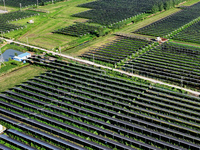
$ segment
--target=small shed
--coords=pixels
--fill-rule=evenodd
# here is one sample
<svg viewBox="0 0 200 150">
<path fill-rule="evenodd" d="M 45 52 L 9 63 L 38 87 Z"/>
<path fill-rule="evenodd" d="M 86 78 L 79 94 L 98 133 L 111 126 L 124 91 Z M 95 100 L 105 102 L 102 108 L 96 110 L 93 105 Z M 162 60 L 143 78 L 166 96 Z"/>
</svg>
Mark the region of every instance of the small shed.
<svg viewBox="0 0 200 150">
<path fill-rule="evenodd" d="M 155 39 L 159 42 L 161 42 L 162 41 L 160 37 L 158 37 Z"/>
<path fill-rule="evenodd" d="M 29 24 L 33 24 L 34 22 L 34 20 L 29 20 L 28 22 Z"/>
<path fill-rule="evenodd" d="M 20 61 L 25 60 L 30 57 L 31 57 L 31 54 L 26 52 L 26 53 L 21 54 L 17 56 L 14 56 L 13 60 Z"/>
<path fill-rule="evenodd" d="M 168 41 L 168 39 L 159 37 L 158 38 L 157 36 L 156 41 L 160 43 L 164 43 L 164 42 Z"/>
</svg>

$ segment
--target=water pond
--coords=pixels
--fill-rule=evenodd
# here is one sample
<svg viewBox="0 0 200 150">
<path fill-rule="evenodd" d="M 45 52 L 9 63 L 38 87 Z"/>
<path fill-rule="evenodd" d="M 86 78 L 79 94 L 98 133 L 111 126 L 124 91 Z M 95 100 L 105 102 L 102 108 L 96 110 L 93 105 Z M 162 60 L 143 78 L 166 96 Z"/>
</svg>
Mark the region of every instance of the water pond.
<svg viewBox="0 0 200 150">
<path fill-rule="evenodd" d="M 3 53 L 3 57 L 5 62 L 9 60 L 10 57 L 11 59 L 15 56 L 15 52 L 16 53 L 19 55 L 23 53 L 24 52 L 16 51 L 18 50 L 9 49 L 7 50 Z"/>
</svg>

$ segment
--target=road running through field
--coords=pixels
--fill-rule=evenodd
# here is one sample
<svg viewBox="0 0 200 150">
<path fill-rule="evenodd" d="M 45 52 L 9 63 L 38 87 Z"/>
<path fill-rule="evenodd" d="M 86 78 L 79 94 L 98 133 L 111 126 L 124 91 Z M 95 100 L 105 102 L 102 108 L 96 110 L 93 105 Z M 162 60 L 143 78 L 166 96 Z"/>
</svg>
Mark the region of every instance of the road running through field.
<svg viewBox="0 0 200 150">
<path fill-rule="evenodd" d="M 114 69 L 110 67 L 105 66 L 91 62 L 92 61 L 85 60 L 78 58 L 67 55 L 56 53 L 58 52 L 53 52 L 49 50 L 42 48 L 38 47 L 23 43 L 15 41 L 9 39 L 1 38 L 1 39 L 5 40 L 9 43 L 10 43 L 14 42 L 13 43 L 28 47 L 36 49 L 41 50 L 47 53 L 52 53 L 54 55 L 58 55 L 65 58 L 73 60 L 79 62 L 91 65 L 102 68 L 112 70 L 118 72 L 119 72 L 126 75 L 140 78 L 151 82 L 156 83 L 163 85 L 165 85 L 171 87 L 172 87 L 186 91 L 194 95 L 199 96 L 200 96 L 200 92 L 195 91 L 188 89 L 178 86 L 166 83 L 164 83 L 164 82 L 149 78 L 135 74 L 129 73 L 118 69 Z"/>
</svg>

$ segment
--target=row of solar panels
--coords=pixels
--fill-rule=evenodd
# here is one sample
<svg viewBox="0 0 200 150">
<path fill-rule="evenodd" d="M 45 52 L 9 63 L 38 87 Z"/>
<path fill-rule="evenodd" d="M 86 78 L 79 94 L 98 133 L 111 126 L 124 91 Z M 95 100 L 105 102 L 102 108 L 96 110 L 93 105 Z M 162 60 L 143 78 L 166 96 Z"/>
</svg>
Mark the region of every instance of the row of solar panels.
<svg viewBox="0 0 200 150">
<path fill-rule="evenodd" d="M 151 111 L 132 106 L 131 108 L 136 110 L 144 112 L 149 114 L 153 114 L 157 116 L 169 119 L 173 121 L 174 121 L 186 124 L 191 126 L 198 127 L 198 124 L 190 122 L 184 121 L 180 119 L 175 118 L 167 115 L 161 114 Z M 53 91 L 57 90 L 57 89 L 47 86 L 41 83 L 44 83 L 48 85 L 50 85 L 54 87 L 58 87 L 62 89 L 66 89 L 68 87 L 64 86 L 50 82 L 44 80 L 38 79 L 34 79 L 36 80 L 40 82 L 40 83 L 29 81 L 26 82 L 28 83 L 35 86 L 45 89 L 51 89 L 51 91 Z M 103 105 L 107 108 L 110 108 L 111 110 L 115 110 L 123 112 L 127 115 L 127 114 L 131 114 L 136 116 L 140 116 L 142 115 L 131 111 L 129 111 L 126 109 L 121 108 L 110 105 L 105 104 Z M 60 91 L 59 93 L 61 93 L 65 94 L 65 91 L 61 90 Z M 187 132 L 190 129 L 186 128 L 185 128 Z M 69 91 L 73 90 L 74 89 L 69 89 Z M 148 118 L 148 116 L 143 117 L 146 118 Z M 89 94 L 90 96 L 93 94 Z M 195 120 L 198 121 L 198 119 Z M 143 104 L 146 105 L 148 104 Z M 182 126 L 181 129 L 183 128 Z M 77 91 L 76 89 L 75 91 Z M 78 92 L 80 92 L 79 90 Z M 175 126 L 174 124 L 173 126 Z M 94 96 L 95 98 L 95 95 Z M 93 108 L 94 110 L 94 107 Z"/>
<path fill-rule="evenodd" d="M 0 116 L 0 120 L 13 125 L 18 128 L 24 131 L 26 131 L 32 133 L 34 135 L 36 135 L 46 139 L 51 140 L 51 141 L 59 144 L 67 148 L 68 148 L 76 150 L 83 150 L 85 149 L 72 143 L 59 138 L 52 135 L 44 132 L 42 131 L 31 127 L 18 122 L 12 120 L 6 117 Z M 22 117 L 17 114 L 11 112 L 10 112 L 6 115 L 10 116 L 16 115 L 16 118 L 21 119 L 27 119 L 23 117 Z M 46 147 L 46 148 L 52 149 L 50 148 L 54 146 L 51 146 L 48 144 L 50 147 L 48 147 L 47 147 L 46 143 L 45 143 L 45 145 L 43 143 L 45 142 L 43 142 L 40 141 L 42 145 L 45 146 L 46 145 Z M 29 137 L 30 141 L 31 141 L 32 137 Z M 60 149 L 55 147 L 53 148 L 56 149 Z M 10 114 L 12 113 L 12 115 Z"/>
<path fill-rule="evenodd" d="M 55 101 L 55 100 L 54 99 L 54 101 Z M 113 114 L 112 113 L 112 115 L 113 115 Z"/>
<path fill-rule="evenodd" d="M 106 75 L 103 75 L 106 77 L 99 77 L 96 75 L 100 75 L 100 71 L 96 71 L 100 69 L 96 69 L 92 71 L 93 70 L 90 68 L 92 67 L 87 68 L 88 66 L 81 65 L 77 64 L 70 63 L 71 64 L 67 65 L 69 63 L 61 61 L 57 60 L 56 61 L 56 68 L 55 67 L 55 65 L 48 65 L 49 67 L 54 68 L 54 69 L 59 69 L 58 65 L 59 67 L 60 65 L 60 71 L 61 70 L 66 72 L 64 73 L 68 72 L 72 73 L 76 73 L 78 75 L 90 77 L 91 79 L 95 79 L 99 81 L 103 81 L 107 83 L 112 83 L 121 86 L 121 85 L 126 87 L 130 89 L 142 87 L 149 88 L 149 85 L 136 82 L 129 81 L 122 79 Z M 152 86 L 150 87 L 157 91 L 169 93 L 167 94 L 171 95 L 178 96 L 181 98 L 185 97 L 197 100 L 198 101 L 200 101 L 200 99 L 194 96 L 189 95 L 171 91 L 169 90 L 165 90 L 165 89 Z M 34 61 L 40 62 L 41 59 L 38 59 Z M 61 67 L 63 67 L 62 64 L 65 64 L 65 68 L 62 68 Z M 134 86 L 135 83 L 138 86 Z M 42 65 L 46 65 L 48 64 L 44 64 Z M 90 70 L 91 70 L 91 71 L 87 71 Z M 92 76 L 95 75 L 97 76 Z M 80 67 L 81 66 L 83 67 Z M 75 71 L 76 70 L 78 71 Z M 94 75 L 91 75 L 92 74 Z M 130 84 L 127 84 L 128 83 Z"/>
</svg>

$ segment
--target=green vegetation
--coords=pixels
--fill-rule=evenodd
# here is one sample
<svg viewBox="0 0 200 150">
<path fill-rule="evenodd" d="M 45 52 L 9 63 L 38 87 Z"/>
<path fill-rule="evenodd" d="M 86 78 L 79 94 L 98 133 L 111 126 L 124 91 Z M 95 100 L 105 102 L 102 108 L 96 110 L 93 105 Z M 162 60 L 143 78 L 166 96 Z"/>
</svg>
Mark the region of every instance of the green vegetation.
<svg viewBox="0 0 200 150">
<path fill-rule="evenodd" d="M 40 13 L 40 15 L 26 19 L 24 19 L 17 21 L 12 22 L 12 23 L 26 26 L 27 28 L 20 30 L 15 31 L 5 34 L 4 36 L 8 38 L 13 38 L 16 40 L 18 40 L 26 43 L 28 37 L 28 43 L 49 49 L 53 49 L 53 48 L 61 46 L 63 48 L 62 49 L 70 47 L 69 43 L 72 42 L 70 43 L 76 42 L 78 39 L 80 42 L 79 44 L 84 43 L 82 42 L 84 38 L 85 37 L 81 38 L 64 35 L 58 34 L 53 34 L 52 32 L 61 28 L 72 25 L 75 22 L 83 22 L 86 20 L 70 16 L 72 15 L 72 14 L 86 10 L 88 10 L 84 8 L 80 8 L 76 7 L 78 5 L 89 1 L 87 0 L 82 0 L 84 1 L 76 0 L 71 0 L 69 1 L 61 2 L 40 7 L 35 10 L 39 10 L 41 9 L 45 11 L 49 11 L 49 13 Z M 34 24 L 28 24 L 26 23 L 30 20 L 34 20 Z"/>
<path fill-rule="evenodd" d="M 43 69 L 39 67 L 33 66 L 28 66 L 26 67 L 25 67 L 10 73 L 0 77 L 0 92 L 2 92 L 9 89 L 9 88 L 13 88 L 12 87 L 26 81 L 31 78 L 33 78 L 33 77 L 42 73 L 47 70 L 45 69 Z"/>
<path fill-rule="evenodd" d="M 2 52 L 2 53 L 8 49 L 12 49 L 17 50 L 22 52 L 26 52 L 27 51 L 27 47 L 26 49 L 25 47 L 13 44 L 7 44 L 1 48 Z"/>
<path fill-rule="evenodd" d="M 13 60 L 9 60 L 8 62 L 4 62 L 4 64 L 2 64 L 1 68 L 0 66 L 0 76 L 1 76 L 8 73 L 20 68 L 29 64 L 23 64 L 22 62 L 18 62 Z"/>
</svg>

